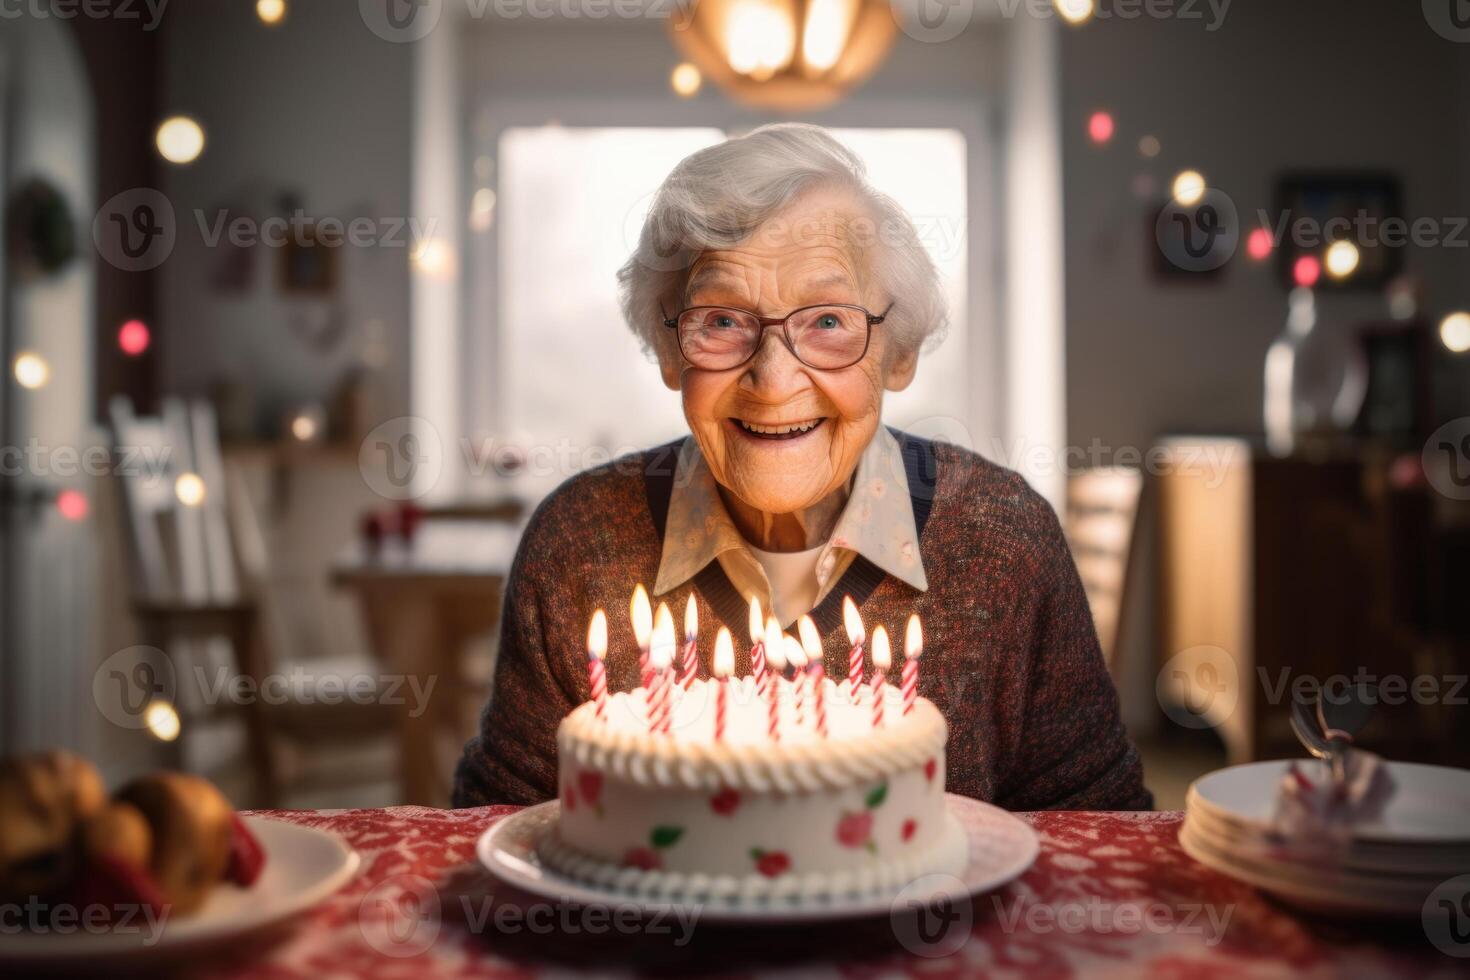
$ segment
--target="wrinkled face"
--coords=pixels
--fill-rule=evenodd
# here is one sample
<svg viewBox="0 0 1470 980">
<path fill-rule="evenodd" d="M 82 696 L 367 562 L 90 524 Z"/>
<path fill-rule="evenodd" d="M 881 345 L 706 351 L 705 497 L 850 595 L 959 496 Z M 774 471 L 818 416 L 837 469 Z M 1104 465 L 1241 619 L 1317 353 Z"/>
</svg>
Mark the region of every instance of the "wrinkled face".
<svg viewBox="0 0 1470 980">
<path fill-rule="evenodd" d="M 879 423 L 883 389 L 902 390 L 913 377 L 914 356 L 896 356 L 883 325 L 873 327 L 868 352 L 857 365 L 825 372 L 804 366 L 785 344 L 780 327 L 768 328 L 754 357 L 743 365 L 726 371 L 700 370 L 685 364 L 676 352 L 663 364 L 666 383 L 681 390 L 686 419 L 718 483 L 749 506 L 769 514 L 786 514 L 813 506 L 846 485 Z M 862 306 L 881 314 L 891 301 L 870 282 L 861 248 L 863 213 L 846 192 L 816 189 L 803 195 L 736 247 L 703 253 L 692 267 L 683 306 L 724 305 L 752 311 L 764 316 L 782 316 L 801 307 L 830 303 Z"/>
</svg>

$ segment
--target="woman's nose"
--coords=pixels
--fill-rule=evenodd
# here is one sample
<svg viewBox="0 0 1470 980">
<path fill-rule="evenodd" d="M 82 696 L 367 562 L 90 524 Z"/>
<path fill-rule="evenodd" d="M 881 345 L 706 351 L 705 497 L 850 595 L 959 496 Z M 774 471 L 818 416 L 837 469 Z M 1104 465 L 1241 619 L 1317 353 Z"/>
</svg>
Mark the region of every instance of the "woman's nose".
<svg viewBox="0 0 1470 980">
<path fill-rule="evenodd" d="M 773 326 L 765 330 L 755 354 L 747 364 L 746 379 L 752 390 L 774 400 L 799 385 L 803 366 L 786 344 L 784 336 L 779 326 Z"/>
</svg>

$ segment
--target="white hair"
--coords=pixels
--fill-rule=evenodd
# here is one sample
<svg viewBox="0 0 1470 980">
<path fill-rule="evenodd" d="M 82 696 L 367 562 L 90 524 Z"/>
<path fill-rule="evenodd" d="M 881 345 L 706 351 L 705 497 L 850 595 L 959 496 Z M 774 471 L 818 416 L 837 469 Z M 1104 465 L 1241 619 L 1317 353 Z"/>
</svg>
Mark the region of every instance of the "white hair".
<svg viewBox="0 0 1470 980">
<path fill-rule="evenodd" d="M 730 247 L 741 242 L 800 195 L 816 188 L 849 190 L 869 214 L 849 229 L 864 227 L 872 234 L 860 233 L 866 267 L 893 305 L 884 324 L 896 352 L 915 353 L 928 342 L 937 343 L 947 324 L 946 305 L 938 273 L 908 214 L 891 198 L 870 186 L 862 159 L 819 126 L 797 123 L 772 124 L 689 155 L 674 168 L 656 193 L 634 252 L 618 273 L 624 317 L 646 349 L 663 356 L 677 356 L 676 340 L 662 322 L 683 307 L 689 270 L 702 252 Z"/>
</svg>

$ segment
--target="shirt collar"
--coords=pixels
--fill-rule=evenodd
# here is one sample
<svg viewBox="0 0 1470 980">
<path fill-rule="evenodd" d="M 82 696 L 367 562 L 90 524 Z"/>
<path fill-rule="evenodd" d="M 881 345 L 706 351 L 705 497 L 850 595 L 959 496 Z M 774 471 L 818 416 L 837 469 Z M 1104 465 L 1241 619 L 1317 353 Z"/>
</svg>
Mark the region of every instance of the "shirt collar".
<svg viewBox="0 0 1470 980">
<path fill-rule="evenodd" d="M 881 424 L 859 461 L 846 505 L 818 560 L 818 568 L 832 568 L 833 552 L 839 548 L 859 554 L 887 573 L 919 591 L 928 591 L 900 443 Z M 727 512 L 711 472 L 695 440 L 690 436 L 681 444 L 670 500 L 659 569 L 653 594 L 664 594 L 690 580 L 725 551 L 740 550 L 754 563 L 747 544 Z"/>
</svg>

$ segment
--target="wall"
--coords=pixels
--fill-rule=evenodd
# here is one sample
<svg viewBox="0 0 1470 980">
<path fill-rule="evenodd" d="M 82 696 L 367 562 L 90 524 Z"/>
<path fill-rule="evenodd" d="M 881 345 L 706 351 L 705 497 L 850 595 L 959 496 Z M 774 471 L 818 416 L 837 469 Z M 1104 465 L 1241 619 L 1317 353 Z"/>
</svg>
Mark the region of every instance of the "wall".
<svg viewBox="0 0 1470 980">
<path fill-rule="evenodd" d="M 365 347 L 380 347 L 386 390 L 381 414 L 386 418 L 406 411 L 408 385 L 409 237 L 406 229 L 393 236 L 396 245 L 338 248 L 339 282 L 332 299 L 288 298 L 277 288 L 278 249 L 257 247 L 250 284 L 240 293 L 222 292 L 209 283 L 224 250 L 206 247 L 193 211 L 203 209 L 207 226 L 222 207 L 240 206 L 264 215 L 278 211 L 281 193 L 295 193 L 309 217 L 389 219 L 379 226 L 386 238 L 410 209 L 412 45 L 388 43 L 369 31 L 353 6 L 311 0 L 289 4 L 285 22 L 273 29 L 258 22 L 251 3 L 199 3 L 170 7 L 164 44 L 167 55 L 161 111 L 190 113 L 209 136 L 204 154 L 191 165 L 166 167 L 163 188 L 175 207 L 180 239 L 160 271 L 161 327 L 165 334 L 161 382 L 165 390 L 202 394 L 216 378 L 231 377 L 252 389 L 258 418 L 270 424 L 295 403 L 323 399 L 338 376 L 357 362 Z M 328 351 L 318 352 L 302 338 L 340 323 L 343 338 Z"/>
</svg>

